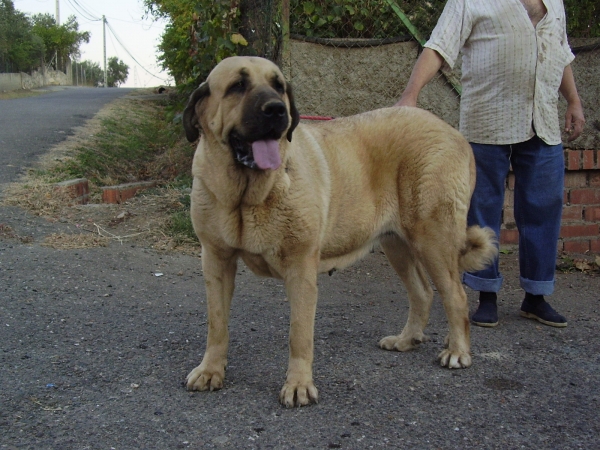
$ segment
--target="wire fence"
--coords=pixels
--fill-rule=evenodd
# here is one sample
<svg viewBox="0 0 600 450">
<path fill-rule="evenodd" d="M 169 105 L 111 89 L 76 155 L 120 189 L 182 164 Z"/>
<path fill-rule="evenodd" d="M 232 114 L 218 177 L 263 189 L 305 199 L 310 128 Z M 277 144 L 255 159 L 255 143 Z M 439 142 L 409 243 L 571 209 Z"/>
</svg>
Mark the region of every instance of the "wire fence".
<svg viewBox="0 0 600 450">
<path fill-rule="evenodd" d="M 319 116 L 344 116 L 394 104 L 400 96 L 421 49 L 443 9 L 446 0 L 417 1 L 411 0 L 397 3 L 393 0 L 247 0 L 241 2 L 242 25 L 240 32 L 250 43 L 243 53 L 263 56 L 278 63 L 293 86 L 297 104 L 304 115 Z M 445 70 L 422 91 L 419 106 L 432 111 L 454 125 L 458 125 L 458 105 L 460 88 L 459 75 Z"/>
<path fill-rule="evenodd" d="M 443 1 L 423 2 L 419 1 L 403 2 L 402 8 L 392 0 L 312 0 L 246 0 L 241 3 L 242 24 L 240 32 L 249 42 L 243 53 L 264 56 L 279 64 L 294 87 L 296 99 L 304 114 L 316 116 L 342 116 L 393 104 L 399 97 L 422 45 L 435 24 L 443 6 Z M 441 115 L 444 109 L 456 109 L 458 94 L 441 74 L 422 94 L 422 106 Z M 435 92 L 441 90 L 449 91 L 441 103 Z M 457 117 L 444 117 L 451 122 L 457 122 Z M 452 82 L 459 89 L 456 76 Z"/>
<path fill-rule="evenodd" d="M 343 116 L 392 105 L 398 100 L 405 86 L 418 55 L 441 14 L 445 1 L 406 1 L 398 3 L 394 0 L 282 0 L 284 13 L 285 4 L 289 1 L 289 25 L 285 25 L 286 15 L 282 16 L 284 32 L 289 28 L 289 33 L 283 37 L 283 67 L 286 75 L 293 85 L 298 105 L 303 114 L 322 116 Z M 453 125 L 458 125 L 458 107 L 460 87 L 459 74 L 446 70 L 427 85 L 419 97 L 419 106 L 432 111 Z"/>
<path fill-rule="evenodd" d="M 249 41 L 247 53 L 266 57 L 278 63 L 293 86 L 296 102 L 302 115 L 318 117 L 331 117 L 344 116 L 392 105 L 400 98 L 423 46 L 436 24 L 445 4 L 446 0 L 432 0 L 425 2 L 418 0 L 246 0 L 242 5 L 243 28 L 241 32 Z M 589 121 L 600 130 L 600 86 L 597 75 L 600 71 L 600 37 L 584 39 L 570 38 L 571 46 L 577 57 L 574 68 Z M 431 111 L 457 128 L 461 87 L 460 58 L 452 72 L 447 66 L 422 90 L 419 99 L 419 106 Z M 566 107 L 562 100 L 562 111 Z"/>
</svg>

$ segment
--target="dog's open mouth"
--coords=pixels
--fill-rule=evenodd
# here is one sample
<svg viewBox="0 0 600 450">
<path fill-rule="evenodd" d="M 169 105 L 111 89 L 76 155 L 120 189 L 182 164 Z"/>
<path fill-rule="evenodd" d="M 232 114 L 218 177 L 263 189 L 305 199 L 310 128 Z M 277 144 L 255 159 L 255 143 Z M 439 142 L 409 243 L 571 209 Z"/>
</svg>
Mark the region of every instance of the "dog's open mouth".
<svg viewBox="0 0 600 450">
<path fill-rule="evenodd" d="M 272 139 L 262 139 L 251 142 L 245 141 L 236 131 L 229 134 L 229 143 L 234 155 L 236 161 L 243 165 L 252 169 L 256 169 L 265 170 L 269 169 L 276 170 L 281 164 L 281 160 L 279 150 L 279 144 L 278 140 Z"/>
</svg>

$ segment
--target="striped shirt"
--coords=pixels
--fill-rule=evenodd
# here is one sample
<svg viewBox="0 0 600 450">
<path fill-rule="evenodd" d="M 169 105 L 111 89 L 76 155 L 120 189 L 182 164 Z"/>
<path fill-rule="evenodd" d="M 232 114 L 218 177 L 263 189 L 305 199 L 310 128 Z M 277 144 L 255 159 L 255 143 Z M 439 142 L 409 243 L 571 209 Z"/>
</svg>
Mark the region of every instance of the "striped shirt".
<svg viewBox="0 0 600 450">
<path fill-rule="evenodd" d="M 462 55 L 462 83 L 463 91 L 460 108 L 460 130 L 469 142 L 502 145 L 527 141 L 536 134 L 549 145 L 561 144 L 561 130 L 557 112 L 558 92 L 564 69 L 574 58 L 567 41 L 565 12 L 562 0 L 543 0 L 548 13 L 534 27 L 521 0 L 449 0 L 426 46 L 438 52 L 450 67 L 454 66 L 460 51 Z"/>
</svg>

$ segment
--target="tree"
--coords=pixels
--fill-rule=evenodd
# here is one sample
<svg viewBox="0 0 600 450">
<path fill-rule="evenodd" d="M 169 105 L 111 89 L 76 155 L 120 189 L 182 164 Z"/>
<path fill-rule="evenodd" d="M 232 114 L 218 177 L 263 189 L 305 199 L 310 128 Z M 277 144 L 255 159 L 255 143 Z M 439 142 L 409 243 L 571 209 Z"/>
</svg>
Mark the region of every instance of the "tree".
<svg viewBox="0 0 600 450">
<path fill-rule="evenodd" d="M 580 37 L 584 38 L 595 37 L 600 37 L 600 5 L 597 0 L 564 0 L 567 18 L 568 34 L 571 37 Z"/>
<path fill-rule="evenodd" d="M 11 72 L 28 71 L 41 66 L 44 49 L 44 45 L 43 41 L 32 33 L 32 25 L 28 17 L 14 8 L 14 4 L 12 0 L 0 0 L 0 72 Z"/>
<path fill-rule="evenodd" d="M 174 78 L 177 85 L 190 87 L 205 79 L 211 69 L 220 61 L 226 57 L 242 53 L 243 48 L 247 46 L 247 40 L 239 33 L 240 17 L 239 0 L 144 0 L 147 14 L 168 21 L 158 48 L 160 53 L 158 59 L 161 64 Z"/>
<path fill-rule="evenodd" d="M 33 26 L 32 32 L 43 40 L 45 48 L 45 62 L 53 61 L 54 68 L 58 70 L 64 70 L 67 58 L 76 59 L 80 53 L 80 45 L 84 42 L 89 42 L 90 38 L 90 33 L 86 31 L 81 33 L 75 16 L 69 16 L 66 22 L 61 25 L 57 25 L 54 17 L 49 14 L 37 14 L 32 17 Z M 56 54 L 56 60 L 53 59 Z"/>
<path fill-rule="evenodd" d="M 121 60 L 116 57 L 110 57 L 107 62 L 107 83 L 108 87 L 117 87 L 121 84 L 125 82 L 128 76 L 129 71 L 129 67 Z"/>
<path fill-rule="evenodd" d="M 97 87 L 103 82 L 104 76 L 104 71 L 100 66 L 98 62 L 93 62 L 89 60 L 85 60 L 76 65 L 76 69 L 79 73 L 80 79 L 80 83 L 85 85 Z"/>
</svg>

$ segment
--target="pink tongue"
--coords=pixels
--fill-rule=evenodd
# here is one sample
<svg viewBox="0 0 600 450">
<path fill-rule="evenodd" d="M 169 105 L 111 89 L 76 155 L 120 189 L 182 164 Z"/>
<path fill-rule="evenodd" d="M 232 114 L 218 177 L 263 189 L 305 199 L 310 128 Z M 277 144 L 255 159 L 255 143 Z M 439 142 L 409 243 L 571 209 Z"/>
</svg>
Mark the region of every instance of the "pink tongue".
<svg viewBox="0 0 600 450">
<path fill-rule="evenodd" d="M 260 140 L 252 143 L 252 148 L 255 162 L 260 169 L 277 169 L 281 164 L 278 141 L 274 140 Z"/>
</svg>

